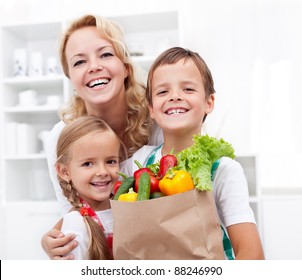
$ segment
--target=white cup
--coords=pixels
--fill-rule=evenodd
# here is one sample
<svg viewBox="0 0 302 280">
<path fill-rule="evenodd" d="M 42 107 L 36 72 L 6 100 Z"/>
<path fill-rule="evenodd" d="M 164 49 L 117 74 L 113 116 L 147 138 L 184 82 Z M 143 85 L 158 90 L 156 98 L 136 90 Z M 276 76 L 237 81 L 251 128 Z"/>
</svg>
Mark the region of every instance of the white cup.
<svg viewBox="0 0 302 280">
<path fill-rule="evenodd" d="M 48 130 L 43 130 L 39 132 L 38 133 L 38 139 L 41 140 L 43 149 L 42 148 L 42 152 L 45 152 L 46 150 L 47 141 L 49 137 L 50 133 L 50 131 Z"/>
<path fill-rule="evenodd" d="M 54 199 L 55 197 L 53 187 L 51 181 L 50 181 L 48 172 L 47 167 L 43 165 L 38 161 L 36 163 L 35 160 L 32 164 L 32 171 L 30 174 L 30 195 L 33 200 L 47 200 Z"/>
<path fill-rule="evenodd" d="M 40 52 L 32 52 L 30 56 L 29 74 L 31 76 L 39 76 L 43 75 L 43 66 L 42 53 Z"/>
<path fill-rule="evenodd" d="M 46 104 L 46 105 L 51 106 L 56 106 L 60 105 L 61 101 L 61 100 L 60 96 L 56 95 L 49 95 L 48 97 L 47 95 Z"/>
<path fill-rule="evenodd" d="M 47 58 L 46 67 L 46 74 L 49 75 L 57 75 L 59 73 L 58 68 L 58 63 L 56 57 L 49 57 Z"/>
<path fill-rule="evenodd" d="M 17 123 L 16 130 L 16 150 L 18 155 L 30 155 L 36 153 L 37 149 L 37 144 L 36 130 L 34 126 L 34 125 L 27 123 Z"/>
<path fill-rule="evenodd" d="M 25 48 L 21 48 L 19 49 L 15 49 L 14 52 L 14 76 L 26 76 L 27 74 L 27 52 Z"/>
<path fill-rule="evenodd" d="M 132 40 L 134 41 L 130 41 L 128 44 L 129 49 L 131 57 L 132 56 L 143 56 L 144 54 L 144 46 L 142 41 L 136 40 Z"/>
<path fill-rule="evenodd" d="M 37 105 L 37 92 L 34 90 L 26 90 L 19 93 L 19 106 L 33 106 Z"/>
</svg>

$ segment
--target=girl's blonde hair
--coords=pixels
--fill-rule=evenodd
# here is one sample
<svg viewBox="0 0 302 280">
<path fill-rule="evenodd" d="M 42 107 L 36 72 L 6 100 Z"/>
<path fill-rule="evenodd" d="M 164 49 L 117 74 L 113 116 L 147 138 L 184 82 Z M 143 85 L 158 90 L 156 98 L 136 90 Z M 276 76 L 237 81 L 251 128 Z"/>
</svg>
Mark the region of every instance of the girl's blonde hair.
<svg viewBox="0 0 302 280">
<path fill-rule="evenodd" d="M 149 115 L 147 107 L 147 101 L 145 97 L 145 91 L 146 89 L 144 84 L 137 75 L 128 50 L 124 41 L 124 34 L 120 26 L 116 23 L 103 17 L 92 15 L 85 15 L 72 23 L 66 31 L 61 41 L 60 52 L 60 58 L 64 73 L 69 78 L 68 64 L 66 58 L 66 46 L 70 36 L 75 31 L 86 27 L 95 26 L 103 38 L 110 42 L 113 46 L 117 56 L 124 64 L 128 72 L 128 76 L 125 78 L 124 83 L 126 91 L 127 113 L 125 117 L 126 121 L 126 128 L 123 134 L 122 139 L 128 149 L 129 157 L 138 149 L 149 142 L 149 139 L 151 131 L 152 122 Z M 87 115 L 87 111 L 83 99 L 78 96 L 72 96 L 69 106 L 61 111 L 62 120 L 67 123 L 81 116 Z"/>
<path fill-rule="evenodd" d="M 57 160 L 56 165 L 60 164 L 67 167 L 71 160 L 70 147 L 77 141 L 88 134 L 95 133 L 111 132 L 119 139 L 115 133 L 105 121 L 97 117 L 91 116 L 83 116 L 69 123 L 63 130 L 58 140 L 57 147 Z M 87 228 L 89 233 L 89 240 L 88 259 L 112 259 L 111 254 L 107 244 L 107 240 L 100 226 L 89 216 L 83 216 Z M 72 181 L 68 182 L 64 180 L 58 175 L 59 182 L 64 194 L 75 210 L 79 212 L 81 207 L 80 198 L 76 190 L 72 185 Z M 120 158 L 123 159 L 127 157 L 125 148 L 120 141 Z"/>
</svg>

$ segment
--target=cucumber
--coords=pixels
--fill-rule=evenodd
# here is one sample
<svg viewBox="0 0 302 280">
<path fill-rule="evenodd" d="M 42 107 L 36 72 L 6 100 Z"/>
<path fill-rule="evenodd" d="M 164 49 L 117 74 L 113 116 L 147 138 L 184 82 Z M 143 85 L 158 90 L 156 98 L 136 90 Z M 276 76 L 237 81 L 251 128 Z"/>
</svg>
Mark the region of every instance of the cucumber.
<svg viewBox="0 0 302 280">
<path fill-rule="evenodd" d="M 141 174 L 139 178 L 138 192 L 137 201 L 148 200 L 150 197 L 150 190 L 151 184 L 150 175 L 146 172 L 145 172 Z"/>
<path fill-rule="evenodd" d="M 160 192 L 154 192 L 150 194 L 150 199 L 153 199 L 162 197 L 166 196 L 162 193 Z"/>
<path fill-rule="evenodd" d="M 122 183 L 118 190 L 117 191 L 114 197 L 114 200 L 118 200 L 118 199 L 120 195 L 128 192 L 130 188 L 134 186 L 135 181 L 134 177 L 127 177 Z"/>
</svg>

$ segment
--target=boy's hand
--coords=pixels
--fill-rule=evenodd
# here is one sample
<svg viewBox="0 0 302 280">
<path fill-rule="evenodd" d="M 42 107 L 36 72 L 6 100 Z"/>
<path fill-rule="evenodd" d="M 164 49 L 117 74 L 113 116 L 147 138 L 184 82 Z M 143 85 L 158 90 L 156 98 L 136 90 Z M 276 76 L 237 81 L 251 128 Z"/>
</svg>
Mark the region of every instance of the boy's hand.
<svg viewBox="0 0 302 280">
<path fill-rule="evenodd" d="M 57 229 L 53 229 L 48 232 L 44 234 L 41 240 L 41 244 L 43 249 L 49 257 L 50 259 L 55 260 L 71 260 L 75 257 L 71 254 L 69 254 L 74 248 L 78 245 L 76 241 L 74 241 L 75 235 L 71 234 L 65 235 Z"/>
</svg>

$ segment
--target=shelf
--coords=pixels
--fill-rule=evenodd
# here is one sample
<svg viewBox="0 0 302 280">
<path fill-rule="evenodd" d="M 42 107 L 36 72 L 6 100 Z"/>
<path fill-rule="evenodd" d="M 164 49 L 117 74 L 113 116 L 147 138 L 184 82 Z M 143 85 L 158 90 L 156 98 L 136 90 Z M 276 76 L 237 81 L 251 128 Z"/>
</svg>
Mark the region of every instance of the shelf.
<svg viewBox="0 0 302 280">
<path fill-rule="evenodd" d="M 114 17 L 113 20 L 119 23 L 122 27 L 125 33 L 142 32 L 156 31 L 160 31 L 166 29 L 174 29 L 178 28 L 178 12 L 176 11 L 172 11 L 153 13 L 135 14 L 126 16 Z"/>
<path fill-rule="evenodd" d="M 57 213 L 60 211 L 56 210 L 58 206 L 58 203 L 56 199 L 50 199 L 48 200 L 29 200 L 17 201 L 19 200 L 13 201 L 13 200 L 6 203 L 6 205 L 10 207 L 23 208 L 31 209 L 31 212 L 40 215 L 44 212 Z"/>
<path fill-rule="evenodd" d="M 136 63 L 140 65 L 145 71 L 148 71 L 150 67 L 154 60 L 155 60 L 156 56 L 153 56 L 149 55 L 151 56 L 131 56 L 132 60 Z"/>
<path fill-rule="evenodd" d="M 44 153 L 39 153 L 35 154 L 21 155 L 11 155 L 11 156 L 9 155 L 4 157 L 4 159 L 8 161 L 21 160 L 33 160 L 42 159 L 46 159 L 46 154 Z"/>
<path fill-rule="evenodd" d="M 247 180 L 249 191 L 250 198 L 251 197 L 257 197 L 258 193 L 257 178 L 257 172 L 256 167 L 257 165 L 256 160 L 256 156 L 252 155 L 244 155 L 246 156 L 240 155 L 242 156 L 238 156 L 234 159 L 240 163 L 243 169 Z"/>
<path fill-rule="evenodd" d="M 45 76 L 47 75 L 43 76 L 39 76 L 35 77 L 36 76 L 18 77 L 12 77 L 4 78 L 3 83 L 4 85 L 17 86 L 21 87 L 36 86 L 34 87 L 41 86 L 46 86 L 50 84 L 53 85 L 60 85 L 62 84 L 64 80 L 64 76 L 62 75 Z"/>
<path fill-rule="evenodd" d="M 57 113 L 58 110 L 60 106 L 53 106 L 45 105 L 42 105 L 38 106 L 27 106 L 29 107 L 21 106 L 17 106 L 9 107 L 4 109 L 4 113 L 12 114 L 16 113 L 20 113 L 20 114 L 24 113 L 28 114 L 45 113 Z"/>
<path fill-rule="evenodd" d="M 6 157 L 5 166 L 5 172 L 7 179 L 4 183 L 5 191 L 4 189 L 5 200 L 6 202 L 29 201 L 33 200 L 34 201 L 46 201 L 55 199 L 55 192 L 49 176 L 47 165 L 46 156 L 42 154 L 15 155 L 17 156 Z"/>
<path fill-rule="evenodd" d="M 294 187 L 289 187 L 279 188 L 281 187 L 275 188 L 267 188 L 263 187 L 261 191 L 261 197 L 264 198 L 272 198 L 276 199 L 288 197 L 302 197 L 302 187 L 292 188 Z"/>
<path fill-rule="evenodd" d="M 58 33 L 62 28 L 62 23 L 60 22 L 48 22 L 46 23 L 28 23 L 12 24 L 3 26 L 3 27 L 7 33 L 9 33 L 8 32 L 12 34 L 16 37 L 21 38 L 25 41 L 37 41 L 52 39 L 56 40 L 57 39 L 59 34 Z"/>
<path fill-rule="evenodd" d="M 151 56 L 152 55 L 148 56 L 131 56 L 131 57 L 133 60 L 134 61 L 138 63 L 148 63 L 152 62 L 151 63 L 155 60 L 156 56 Z"/>
</svg>

